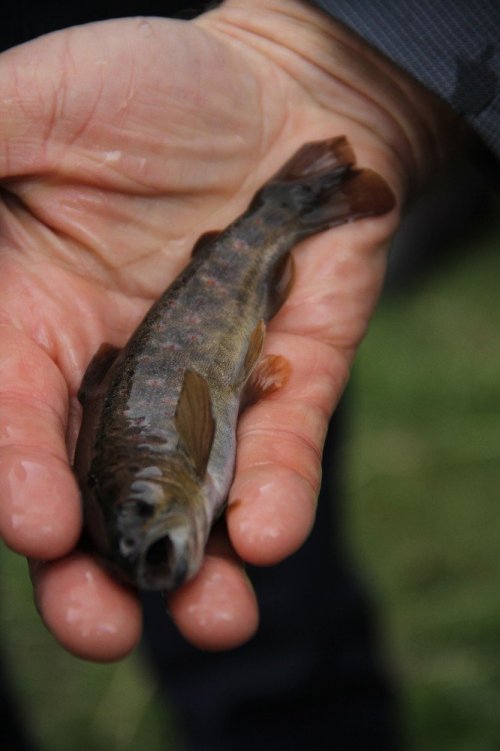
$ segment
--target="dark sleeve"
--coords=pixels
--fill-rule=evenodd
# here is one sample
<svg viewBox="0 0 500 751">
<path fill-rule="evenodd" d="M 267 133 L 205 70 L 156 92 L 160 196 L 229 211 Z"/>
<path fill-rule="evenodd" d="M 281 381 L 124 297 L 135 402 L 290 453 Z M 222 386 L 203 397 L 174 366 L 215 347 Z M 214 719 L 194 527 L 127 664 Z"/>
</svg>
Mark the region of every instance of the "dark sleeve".
<svg viewBox="0 0 500 751">
<path fill-rule="evenodd" d="M 482 138 L 496 156 L 500 158 L 500 0 L 309 0 L 351 28 L 366 40 L 450 104 Z"/>
</svg>

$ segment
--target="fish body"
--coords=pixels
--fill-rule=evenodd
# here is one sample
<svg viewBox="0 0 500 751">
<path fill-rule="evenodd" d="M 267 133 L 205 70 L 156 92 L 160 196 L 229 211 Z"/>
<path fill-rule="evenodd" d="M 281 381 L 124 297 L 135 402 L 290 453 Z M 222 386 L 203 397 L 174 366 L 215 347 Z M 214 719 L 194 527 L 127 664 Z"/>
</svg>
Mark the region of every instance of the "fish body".
<svg viewBox="0 0 500 751">
<path fill-rule="evenodd" d="M 142 589 L 172 590 L 190 578 L 199 570 L 210 528 L 223 509 L 233 477 L 236 448 L 236 426 L 244 390 L 258 364 L 267 321 L 277 312 L 287 295 L 293 275 L 289 252 L 302 239 L 336 225 L 389 211 L 395 203 L 391 192 L 381 177 L 370 171 L 353 169 L 354 157 L 345 137 L 305 145 L 256 195 L 247 211 L 220 234 L 201 238 L 195 247 L 191 261 L 157 301 L 121 351 L 104 345 L 88 366 L 79 395 L 84 410 L 75 457 L 75 469 L 81 488 L 86 529 L 96 549 L 111 569 L 128 582 Z"/>
</svg>

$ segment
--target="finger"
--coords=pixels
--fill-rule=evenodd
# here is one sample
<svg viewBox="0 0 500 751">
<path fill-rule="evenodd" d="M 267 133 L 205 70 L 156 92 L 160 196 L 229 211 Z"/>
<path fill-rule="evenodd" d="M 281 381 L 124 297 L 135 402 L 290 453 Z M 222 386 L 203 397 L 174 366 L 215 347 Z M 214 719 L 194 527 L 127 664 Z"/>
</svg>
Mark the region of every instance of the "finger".
<svg viewBox="0 0 500 751">
<path fill-rule="evenodd" d="M 266 351 L 286 356 L 291 364 L 291 374 L 288 383 L 276 393 L 253 406 L 242 415 L 238 428 L 238 449 L 235 479 L 229 495 L 227 523 L 232 544 L 242 559 L 255 565 L 270 565 L 276 563 L 296 550 L 306 538 L 313 524 L 321 476 L 321 454 L 330 414 L 342 391 L 347 378 L 348 366 L 346 357 L 327 346 L 295 336 L 269 333 L 266 342 Z"/>
<path fill-rule="evenodd" d="M 258 626 L 258 608 L 252 586 L 245 573 L 241 563 L 228 543 L 226 533 L 218 529 L 212 535 L 201 570 L 194 579 L 168 598 L 170 614 L 183 636 L 196 647 L 209 651 L 214 651 L 231 649 L 244 643 L 253 636 Z"/>
<path fill-rule="evenodd" d="M 127 655 L 138 644 L 142 628 L 142 617 L 138 599 L 133 591 L 123 586 L 100 567 L 94 559 L 80 552 L 56 561 L 32 566 L 32 576 L 37 606 L 45 624 L 63 647 L 76 656 L 94 661 L 107 662 L 119 659 Z"/>
<path fill-rule="evenodd" d="M 67 388 L 61 373 L 48 355 L 29 339 L 11 327 L 3 326 L 1 332 L 2 359 L 0 365 L 0 535 L 13 550 L 31 557 L 44 559 L 59 557 L 73 548 L 79 536 L 81 525 L 81 515 L 78 488 L 68 463 L 65 441 L 67 402 Z"/>
</svg>

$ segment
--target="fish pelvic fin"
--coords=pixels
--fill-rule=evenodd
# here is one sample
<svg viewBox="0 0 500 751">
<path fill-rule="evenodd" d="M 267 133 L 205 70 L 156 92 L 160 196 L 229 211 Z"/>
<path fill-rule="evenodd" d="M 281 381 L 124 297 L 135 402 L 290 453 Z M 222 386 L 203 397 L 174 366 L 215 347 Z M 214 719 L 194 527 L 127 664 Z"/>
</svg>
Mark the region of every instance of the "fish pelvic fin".
<svg viewBox="0 0 500 751">
<path fill-rule="evenodd" d="M 314 233 L 367 217 L 380 215 L 389 212 L 395 205 L 395 198 L 391 189 L 381 176 L 369 169 L 355 169 L 355 156 L 347 138 L 341 137 L 305 144 L 296 153 L 256 195 L 252 205 L 280 206 L 280 212 L 286 211 L 297 227 L 299 237 L 306 237 Z"/>
<path fill-rule="evenodd" d="M 291 374 L 291 363 L 286 357 L 279 355 L 266 355 L 260 359 L 250 376 L 244 387 L 240 404 L 241 411 L 281 389 L 287 384 Z"/>
<path fill-rule="evenodd" d="M 215 422 L 213 417 L 210 393 L 208 384 L 205 378 L 194 370 L 186 370 L 175 414 L 175 422 L 180 446 L 191 461 L 197 476 L 202 480 L 205 476 L 213 442 L 215 431 Z"/>
</svg>

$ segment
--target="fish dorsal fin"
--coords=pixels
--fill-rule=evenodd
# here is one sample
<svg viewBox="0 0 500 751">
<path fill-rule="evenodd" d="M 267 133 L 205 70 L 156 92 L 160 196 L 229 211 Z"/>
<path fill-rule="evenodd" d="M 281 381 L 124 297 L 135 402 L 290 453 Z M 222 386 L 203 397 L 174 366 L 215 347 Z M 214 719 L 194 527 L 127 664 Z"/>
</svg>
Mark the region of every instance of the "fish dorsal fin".
<svg viewBox="0 0 500 751">
<path fill-rule="evenodd" d="M 80 388 L 78 392 L 78 399 L 83 404 L 95 394 L 95 390 L 103 380 L 116 359 L 121 350 L 108 343 L 103 343 L 99 348 L 91 360 L 84 374 Z"/>
<path fill-rule="evenodd" d="M 244 363 L 244 376 L 243 381 L 246 381 L 251 373 L 254 369 L 260 357 L 262 350 L 265 336 L 266 328 L 264 321 L 261 319 L 257 324 L 250 337 Z"/>
<path fill-rule="evenodd" d="M 208 231 L 201 235 L 196 242 L 193 247 L 192 252 L 193 257 L 203 252 L 221 235 L 222 231 L 220 230 L 211 230 L 213 231 Z"/>
<path fill-rule="evenodd" d="M 211 400 L 208 383 L 205 378 L 194 370 L 186 370 L 175 414 L 175 422 L 180 444 L 192 462 L 198 477 L 204 479 L 213 443 L 215 428 L 215 423 L 212 412 Z"/>
</svg>

